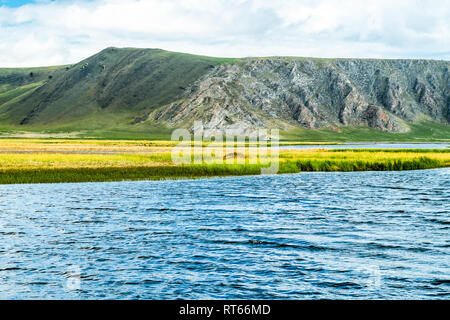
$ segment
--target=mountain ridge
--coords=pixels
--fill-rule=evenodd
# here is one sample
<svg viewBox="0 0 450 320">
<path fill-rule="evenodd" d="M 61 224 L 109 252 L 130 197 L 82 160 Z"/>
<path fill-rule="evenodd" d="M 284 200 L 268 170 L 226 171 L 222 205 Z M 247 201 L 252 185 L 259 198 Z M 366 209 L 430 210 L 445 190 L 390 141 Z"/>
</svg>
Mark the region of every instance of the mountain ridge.
<svg viewBox="0 0 450 320">
<path fill-rule="evenodd" d="M 406 133 L 412 128 L 411 124 L 425 120 L 439 123 L 446 128 L 450 122 L 450 62 L 443 60 L 415 59 L 373 59 L 278 57 L 218 58 L 171 52 L 160 49 L 109 48 L 73 65 L 40 68 L 0 69 L 0 126 L 14 130 L 74 129 L 95 130 L 121 127 L 145 133 L 145 128 L 170 130 L 177 127 L 193 128 L 194 121 L 203 120 L 206 129 L 215 132 L 230 130 L 248 134 L 260 128 L 278 128 L 284 131 L 295 130 L 300 127 L 312 130 L 328 130 L 339 132 L 348 127 L 366 127 L 390 133 Z"/>
</svg>

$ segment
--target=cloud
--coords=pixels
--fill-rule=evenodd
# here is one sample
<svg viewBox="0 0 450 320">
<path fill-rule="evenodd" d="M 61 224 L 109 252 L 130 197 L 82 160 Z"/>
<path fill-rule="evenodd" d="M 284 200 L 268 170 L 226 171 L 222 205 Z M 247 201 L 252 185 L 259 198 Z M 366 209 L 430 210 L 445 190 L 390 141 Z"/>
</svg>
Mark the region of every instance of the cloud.
<svg viewBox="0 0 450 320">
<path fill-rule="evenodd" d="M 377 0 L 358 1 L 318 0 L 295 1 L 241 0 L 130 0 L 53 1 L 42 0 L 17 7 L 0 6 L 0 67 L 30 66 L 74 63 L 108 46 L 129 47 L 157 47 L 169 50 L 228 57 L 279 55 L 331 57 L 420 58 L 450 59 L 450 1 L 401 0 L 397 1 Z"/>
</svg>

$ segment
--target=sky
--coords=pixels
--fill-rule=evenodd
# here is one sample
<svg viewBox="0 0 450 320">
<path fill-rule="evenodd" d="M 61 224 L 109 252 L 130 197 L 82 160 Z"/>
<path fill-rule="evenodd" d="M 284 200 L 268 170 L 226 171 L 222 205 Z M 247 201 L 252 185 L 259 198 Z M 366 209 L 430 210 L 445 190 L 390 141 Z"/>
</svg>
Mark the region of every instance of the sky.
<svg viewBox="0 0 450 320">
<path fill-rule="evenodd" d="M 125 47 L 158 48 L 173 51 L 223 57 L 282 56 L 369 58 L 416 58 L 450 60 L 450 0 L 227 0 L 0 0 L 0 67 L 21 67 L 55 65 L 75 63 L 107 47 Z"/>
</svg>

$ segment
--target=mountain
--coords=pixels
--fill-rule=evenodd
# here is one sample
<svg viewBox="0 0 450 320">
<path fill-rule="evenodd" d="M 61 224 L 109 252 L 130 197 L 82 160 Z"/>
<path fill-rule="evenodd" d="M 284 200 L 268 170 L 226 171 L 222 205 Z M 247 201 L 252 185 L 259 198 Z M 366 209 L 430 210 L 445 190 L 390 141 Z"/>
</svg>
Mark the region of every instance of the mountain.
<svg viewBox="0 0 450 320">
<path fill-rule="evenodd" d="M 220 133 L 228 129 L 247 134 L 259 128 L 279 128 L 285 136 L 293 139 L 309 137 L 321 140 L 325 136 L 338 140 L 350 132 L 367 132 L 367 137 L 378 137 L 389 140 L 389 137 L 450 139 L 450 61 L 418 60 L 332 59 L 281 57 L 229 59 L 208 57 L 170 52 L 158 49 L 109 48 L 76 64 L 57 67 L 18 69 L 0 69 L 0 129 L 7 131 L 81 131 L 88 135 L 126 137 L 169 136 L 171 129 L 179 127 L 192 128 L 195 120 L 202 120 L 206 129 Z"/>
</svg>

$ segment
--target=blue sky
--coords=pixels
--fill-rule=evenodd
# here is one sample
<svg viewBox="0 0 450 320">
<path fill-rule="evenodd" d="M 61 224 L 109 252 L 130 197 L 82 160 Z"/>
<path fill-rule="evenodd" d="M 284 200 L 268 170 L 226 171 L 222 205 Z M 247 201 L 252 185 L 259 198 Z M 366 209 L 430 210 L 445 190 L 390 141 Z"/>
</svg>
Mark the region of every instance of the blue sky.
<svg viewBox="0 0 450 320">
<path fill-rule="evenodd" d="M 63 3 L 64 2 L 69 2 L 72 0 L 0 0 L 0 6 L 10 7 L 11 8 L 15 8 L 23 6 L 27 4 L 43 4 L 53 2 Z"/>
<path fill-rule="evenodd" d="M 5 6 L 14 8 L 19 7 L 26 4 L 32 3 L 35 1 L 31 0 L 0 0 L 0 6 Z"/>
<path fill-rule="evenodd" d="M 95 53 L 108 46 L 156 48 L 207 55 L 234 57 L 283 55 L 288 56 L 390 58 L 418 58 L 450 60 L 450 0 L 345 0 L 159 0 L 0 0 L 0 67 L 52 65 L 74 63 Z"/>
</svg>

